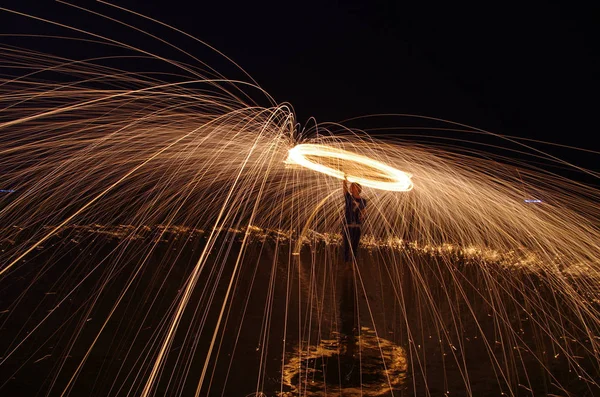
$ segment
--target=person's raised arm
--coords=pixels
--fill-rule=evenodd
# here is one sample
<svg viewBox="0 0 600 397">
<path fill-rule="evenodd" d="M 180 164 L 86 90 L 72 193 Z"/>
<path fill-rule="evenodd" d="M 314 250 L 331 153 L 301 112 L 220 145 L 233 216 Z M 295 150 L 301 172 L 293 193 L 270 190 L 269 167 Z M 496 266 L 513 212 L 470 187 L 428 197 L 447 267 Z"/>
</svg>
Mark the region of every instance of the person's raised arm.
<svg viewBox="0 0 600 397">
<path fill-rule="evenodd" d="M 343 192 L 345 196 L 348 192 L 349 194 L 348 186 L 347 181 L 348 183 L 346 175 L 344 173 L 343 188 Z"/>
</svg>

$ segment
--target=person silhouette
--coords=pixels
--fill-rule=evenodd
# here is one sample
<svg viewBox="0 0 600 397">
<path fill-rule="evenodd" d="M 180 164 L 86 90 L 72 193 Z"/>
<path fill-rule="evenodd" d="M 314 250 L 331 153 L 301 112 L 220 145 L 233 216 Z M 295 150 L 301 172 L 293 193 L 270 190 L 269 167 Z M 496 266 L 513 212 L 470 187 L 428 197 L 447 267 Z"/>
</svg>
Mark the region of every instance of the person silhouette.
<svg viewBox="0 0 600 397">
<path fill-rule="evenodd" d="M 345 204 L 343 228 L 342 232 L 343 238 L 344 260 L 346 264 L 356 260 L 358 253 L 358 247 L 361 235 L 361 228 L 364 218 L 367 201 L 360 196 L 362 189 L 361 185 L 357 183 L 351 183 L 349 189 L 347 178 L 343 179 L 343 189 Z"/>
</svg>

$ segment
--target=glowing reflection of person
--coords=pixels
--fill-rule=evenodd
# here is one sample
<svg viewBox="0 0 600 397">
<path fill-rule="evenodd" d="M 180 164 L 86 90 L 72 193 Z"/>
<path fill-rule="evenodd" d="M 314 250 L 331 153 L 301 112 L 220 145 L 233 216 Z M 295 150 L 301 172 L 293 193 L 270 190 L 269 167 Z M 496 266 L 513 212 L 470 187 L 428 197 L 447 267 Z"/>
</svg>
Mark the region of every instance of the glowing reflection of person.
<svg viewBox="0 0 600 397">
<path fill-rule="evenodd" d="M 340 305 L 341 333 L 343 337 L 353 338 L 357 334 L 356 319 L 356 293 L 355 288 L 354 265 L 358 256 L 358 250 L 361 233 L 361 227 L 365 216 L 366 200 L 360 196 L 362 189 L 358 183 L 351 183 L 349 188 L 346 177 L 343 182 L 343 189 L 345 204 L 342 232 L 344 263 L 342 271 L 340 275 L 342 288 L 340 300 Z"/>
</svg>

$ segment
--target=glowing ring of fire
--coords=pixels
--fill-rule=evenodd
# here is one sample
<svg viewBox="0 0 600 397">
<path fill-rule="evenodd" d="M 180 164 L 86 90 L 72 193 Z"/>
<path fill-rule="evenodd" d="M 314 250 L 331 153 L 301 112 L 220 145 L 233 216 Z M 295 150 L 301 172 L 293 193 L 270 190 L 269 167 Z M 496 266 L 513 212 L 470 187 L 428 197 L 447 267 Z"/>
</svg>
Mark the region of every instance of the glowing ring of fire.
<svg viewBox="0 0 600 397">
<path fill-rule="evenodd" d="M 409 191 L 413 188 L 413 184 L 411 180 L 412 175 L 399 170 L 374 159 L 347 151 L 329 146 L 317 144 L 300 144 L 289 150 L 287 162 L 294 163 L 315 171 L 343 180 L 346 175 L 349 182 L 355 182 L 367 187 L 384 190 L 393 191 Z M 368 177 L 362 176 L 358 173 L 354 172 L 346 174 L 344 171 L 319 163 L 306 157 L 312 157 L 343 160 L 360 165 L 365 166 L 378 171 L 384 181 Z"/>
</svg>

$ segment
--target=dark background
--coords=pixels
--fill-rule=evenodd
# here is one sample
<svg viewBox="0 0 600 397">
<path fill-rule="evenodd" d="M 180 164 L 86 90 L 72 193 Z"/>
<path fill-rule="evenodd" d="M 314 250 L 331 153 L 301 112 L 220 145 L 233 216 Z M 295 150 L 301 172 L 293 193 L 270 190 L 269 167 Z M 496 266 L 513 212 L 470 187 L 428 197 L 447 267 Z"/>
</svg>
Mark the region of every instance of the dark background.
<svg viewBox="0 0 600 397">
<path fill-rule="evenodd" d="M 415 114 L 445 119 L 470 125 L 500 134 L 540 140 L 598 151 L 596 118 L 599 64 L 597 30 L 600 8 L 589 2 L 522 2 L 478 3 L 434 2 L 311 2 L 197 1 L 117 0 L 113 2 L 174 26 L 212 45 L 238 63 L 278 102 L 291 102 L 302 125 L 312 116 L 319 121 L 339 121 L 358 116 L 377 114 Z M 71 6 L 51 1 L 42 3 L 22 0 L 2 2 L 7 7 L 108 35 L 126 42 L 136 43 L 169 57 L 171 49 Z M 94 1 L 78 4 L 150 31 L 205 60 L 205 49 L 182 36 Z M 21 31 L 58 32 L 62 30 L 0 11 L 1 34 Z M 536 146 L 577 165 L 597 170 L 597 155 L 544 145 Z M 235 71 L 222 59 L 213 58 L 209 63 L 229 77 L 235 77 Z M 52 52 L 54 43 L 45 47 Z"/>
</svg>

